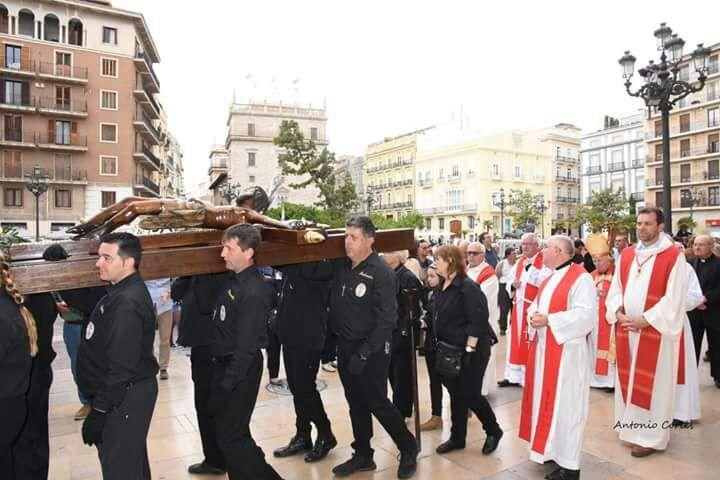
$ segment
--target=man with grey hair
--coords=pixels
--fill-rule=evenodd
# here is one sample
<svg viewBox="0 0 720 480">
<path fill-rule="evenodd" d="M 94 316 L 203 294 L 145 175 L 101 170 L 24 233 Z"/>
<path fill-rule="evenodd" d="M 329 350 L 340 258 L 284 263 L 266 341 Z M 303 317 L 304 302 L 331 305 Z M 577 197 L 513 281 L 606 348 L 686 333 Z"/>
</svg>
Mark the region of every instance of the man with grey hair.
<svg viewBox="0 0 720 480">
<path fill-rule="evenodd" d="M 550 276 L 552 272 L 543 262 L 543 257 L 537 237 L 534 233 L 525 233 L 521 239 L 521 244 L 523 255 L 518 259 L 513 267 L 513 282 L 506 285 L 507 290 L 513 301 L 510 324 L 510 331 L 507 337 L 507 347 L 506 364 L 503 381 L 498 382 L 499 387 L 518 386 L 524 386 L 526 365 L 529 347 L 527 336 L 527 309 L 536 297 L 540 283 L 546 278 Z"/>
<path fill-rule="evenodd" d="M 519 436 L 530 443 L 530 459 L 540 464 L 553 460 L 559 465 L 558 469 L 544 477 L 549 480 L 579 480 L 579 465 L 584 430 L 589 408 L 590 370 L 586 367 L 589 363 L 589 349 L 586 339 L 597 320 L 597 311 L 594 282 L 582 265 L 572 263 L 574 244 L 568 236 L 556 235 L 549 238 L 542 252 L 545 265 L 552 270 L 551 275 L 542 282 L 536 297 L 528 309 L 530 345 L 521 413 Z"/>
</svg>

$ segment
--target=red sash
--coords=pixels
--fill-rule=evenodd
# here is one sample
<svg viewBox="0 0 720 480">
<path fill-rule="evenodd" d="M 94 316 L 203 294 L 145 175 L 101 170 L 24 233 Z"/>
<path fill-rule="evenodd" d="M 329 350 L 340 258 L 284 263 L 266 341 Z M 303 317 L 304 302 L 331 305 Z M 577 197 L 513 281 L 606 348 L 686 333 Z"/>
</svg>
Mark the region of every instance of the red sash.
<svg viewBox="0 0 720 480">
<path fill-rule="evenodd" d="M 609 351 L 611 330 L 611 326 L 606 319 L 606 297 L 610 287 L 611 282 L 609 279 L 597 280 L 604 275 L 611 279 L 614 272 L 614 266 L 611 265 L 606 274 L 599 274 L 596 269 L 591 275 L 597 284 L 600 283 L 605 296 L 599 297 L 598 336 L 596 355 L 595 373 L 598 375 L 607 375 L 609 371 L 608 355 Z"/>
<path fill-rule="evenodd" d="M 478 285 L 482 283 L 488 279 L 496 275 L 496 273 L 494 269 L 493 269 L 488 263 L 478 275 L 475 281 Z"/>
<path fill-rule="evenodd" d="M 531 441 L 534 379 L 536 361 L 544 361 L 540 400 L 534 438 L 530 449 L 540 454 L 544 454 L 545 449 L 553 419 L 559 372 L 563 349 L 563 345 L 558 344 L 549 325 L 546 331 L 545 354 L 543 359 L 536 359 L 538 339 L 537 334 L 531 343 L 526 371 L 525 384 L 522 401 L 519 437 L 529 442 Z M 559 283 L 552 294 L 548 314 L 567 311 L 569 294 L 572 286 L 582 274 L 587 272 L 581 264 L 572 264 L 563 278 Z M 551 276 L 543 281 L 539 289 L 538 299 Z"/>
<path fill-rule="evenodd" d="M 684 335 L 684 324 L 683 326 L 683 330 L 680 337 L 679 360 L 678 366 L 677 385 L 685 385 L 685 358 Z"/>
<path fill-rule="evenodd" d="M 633 392 L 630 402 L 639 407 L 649 410 L 651 406 L 652 394 L 662 335 L 652 325 L 641 330 L 636 362 Z M 680 251 L 671 247 L 656 255 L 654 262 L 652 274 L 647 293 L 644 311 L 650 310 L 665 294 L 670 273 L 675 264 Z M 619 326 L 615 329 L 616 343 L 617 367 L 623 400 L 627 403 L 627 395 L 631 364 L 630 355 L 629 335 L 627 330 Z M 635 257 L 635 245 L 624 249 L 621 255 L 620 264 L 620 277 L 622 294 L 624 300 L 629 271 Z"/>
<path fill-rule="evenodd" d="M 513 307 L 511 313 L 511 333 L 509 341 L 510 341 L 510 362 L 514 364 L 519 364 L 520 358 L 518 354 L 520 347 L 520 327 L 517 313 L 519 290 L 516 290 L 513 299 Z M 521 256 L 516 263 L 516 269 L 514 281 L 519 281 L 524 270 L 524 267 L 528 259 L 524 256 Z M 519 302 L 523 302 L 521 298 Z"/>
</svg>

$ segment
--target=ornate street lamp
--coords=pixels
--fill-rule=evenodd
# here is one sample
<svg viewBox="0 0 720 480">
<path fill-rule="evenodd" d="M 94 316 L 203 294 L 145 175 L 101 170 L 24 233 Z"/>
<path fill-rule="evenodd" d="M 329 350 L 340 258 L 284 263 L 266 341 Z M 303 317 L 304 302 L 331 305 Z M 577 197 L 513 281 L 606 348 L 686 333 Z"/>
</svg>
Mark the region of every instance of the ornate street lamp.
<svg viewBox="0 0 720 480">
<path fill-rule="evenodd" d="M 367 207 L 367 216 L 370 216 L 371 212 L 372 204 L 373 204 L 374 198 L 372 194 L 368 194 L 366 201 Z"/>
<path fill-rule="evenodd" d="M 234 199 L 238 197 L 241 189 L 241 183 L 231 183 L 231 178 L 229 175 L 225 180 L 219 187 L 219 192 L 221 196 L 225 199 L 228 205 L 231 205 Z"/>
<path fill-rule="evenodd" d="M 509 206 L 509 203 L 505 201 L 505 197 L 504 188 L 500 188 L 499 196 L 494 199 L 494 206 L 500 209 L 500 234 L 501 238 L 504 238 L 504 211 L 507 206 Z"/>
<path fill-rule="evenodd" d="M 542 238 L 545 238 L 544 231 L 544 214 L 548 207 L 547 203 L 546 203 L 542 194 L 540 194 L 535 197 L 536 202 L 536 206 L 539 211 L 541 215 L 541 232 Z"/>
<path fill-rule="evenodd" d="M 630 89 L 636 58 L 628 51 L 618 60 L 622 67 L 626 90 L 630 96 L 642 98 L 648 108 L 649 118 L 653 108 L 660 111 L 662 115 L 663 167 L 663 204 L 665 216 L 665 231 L 672 235 L 671 174 L 670 168 L 669 113 L 675 103 L 690 94 L 702 90 L 706 81 L 707 60 L 711 50 L 699 44 L 691 56 L 694 68 L 698 75 L 697 85 L 678 79 L 685 41 L 672 32 L 671 28 L 662 22 L 660 26 L 654 33 L 658 43 L 658 49 L 661 53 L 659 65 L 651 61 L 647 66 L 638 70 L 638 74 L 646 81 L 634 92 Z"/>
<path fill-rule="evenodd" d="M 35 212 L 36 234 L 35 239 L 38 243 L 40 241 L 39 230 L 39 197 L 49 189 L 49 176 L 43 173 L 43 171 L 39 166 L 35 166 L 33 169 L 31 174 L 26 174 L 26 188 L 35 196 Z"/>
<path fill-rule="evenodd" d="M 693 220 L 693 210 L 695 206 L 700 204 L 703 196 L 702 192 L 692 189 L 690 190 L 681 190 L 681 200 L 685 200 L 689 204 L 690 212 L 690 219 Z"/>
</svg>

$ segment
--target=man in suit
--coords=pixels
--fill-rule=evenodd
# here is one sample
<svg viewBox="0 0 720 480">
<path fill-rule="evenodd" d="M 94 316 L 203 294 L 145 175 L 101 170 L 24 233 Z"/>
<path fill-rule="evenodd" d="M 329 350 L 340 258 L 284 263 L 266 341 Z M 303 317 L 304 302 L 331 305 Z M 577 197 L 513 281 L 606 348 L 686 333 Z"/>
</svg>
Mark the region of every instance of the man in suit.
<svg viewBox="0 0 720 480">
<path fill-rule="evenodd" d="M 709 235 L 698 235 L 695 240 L 693 247 L 694 258 L 689 262 L 695 270 L 699 280 L 705 301 L 689 313 L 697 360 L 699 361 L 700 350 L 704 333 L 707 331 L 711 369 L 711 373 L 716 387 L 720 388 L 720 259 L 712 253 L 714 242 Z"/>
</svg>

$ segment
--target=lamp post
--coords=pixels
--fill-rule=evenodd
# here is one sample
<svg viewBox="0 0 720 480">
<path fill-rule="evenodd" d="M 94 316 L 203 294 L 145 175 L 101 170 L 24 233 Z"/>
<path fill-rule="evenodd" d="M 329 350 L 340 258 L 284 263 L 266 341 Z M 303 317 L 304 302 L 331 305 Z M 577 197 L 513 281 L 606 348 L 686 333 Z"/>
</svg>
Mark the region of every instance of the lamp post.
<svg viewBox="0 0 720 480">
<path fill-rule="evenodd" d="M 542 194 L 536 195 L 536 205 L 541 215 L 541 232 L 542 238 L 545 238 L 544 231 L 544 214 L 548 207 L 546 203 Z"/>
<path fill-rule="evenodd" d="M 36 233 L 35 240 L 39 242 L 40 241 L 39 230 L 39 197 L 48 190 L 49 186 L 48 183 L 49 179 L 48 175 L 44 174 L 42 170 L 39 166 L 35 166 L 33 169 L 31 174 L 26 174 L 26 188 L 35 196 L 35 213 Z"/>
<path fill-rule="evenodd" d="M 367 210 L 367 216 L 369 217 L 371 213 L 371 210 L 373 202 L 373 196 L 370 194 L 369 193 L 366 200 Z"/>
<path fill-rule="evenodd" d="M 689 203 L 690 213 L 690 219 L 693 220 L 693 212 L 694 206 L 700 204 L 702 197 L 702 192 L 701 192 L 694 189 L 690 190 L 681 190 L 681 200 L 685 200 Z"/>
<path fill-rule="evenodd" d="M 504 210 L 508 203 L 506 203 L 504 189 L 500 187 L 500 192 L 498 197 L 494 200 L 494 205 L 500 209 L 500 234 L 501 238 L 504 238 Z"/>
<path fill-rule="evenodd" d="M 241 183 L 231 183 L 231 178 L 232 177 L 228 176 L 219 188 L 221 196 L 226 200 L 227 204 L 232 204 L 233 199 L 237 198 L 241 187 Z"/>
<path fill-rule="evenodd" d="M 653 108 L 660 110 L 662 121 L 663 160 L 663 204 L 665 216 L 665 232 L 672 235 L 671 175 L 670 168 L 669 113 L 677 101 L 701 90 L 705 85 L 708 57 L 711 51 L 700 43 L 691 55 L 695 70 L 698 74 L 698 84 L 694 86 L 691 82 L 678 79 L 685 41 L 672 31 L 664 22 L 659 27 L 654 33 L 658 43 L 658 50 L 661 51 L 660 63 L 649 62 L 647 66 L 638 70 L 638 74 L 647 82 L 635 91 L 631 91 L 631 78 L 634 72 L 636 58 L 628 51 L 618 60 L 623 69 L 626 91 L 630 96 L 642 98 L 648 108 L 649 118 Z"/>
</svg>

